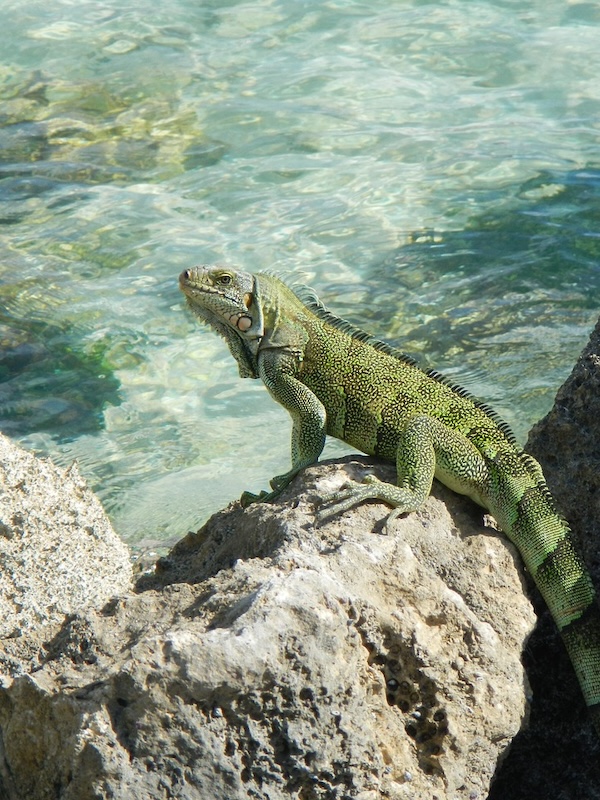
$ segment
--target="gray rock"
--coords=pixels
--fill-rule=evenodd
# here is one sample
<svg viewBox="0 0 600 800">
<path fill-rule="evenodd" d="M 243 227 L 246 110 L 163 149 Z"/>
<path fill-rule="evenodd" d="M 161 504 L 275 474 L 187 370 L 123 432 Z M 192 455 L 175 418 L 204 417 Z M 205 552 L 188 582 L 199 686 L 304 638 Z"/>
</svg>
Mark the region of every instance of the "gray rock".
<svg viewBox="0 0 600 800">
<path fill-rule="evenodd" d="M 36 458 L 0 434 L 0 638 L 19 637 L 34 629 L 63 622 L 66 615 L 104 604 L 110 597 L 130 589 L 132 577 L 131 564 L 127 548 L 114 532 L 97 498 L 87 487 L 75 465 L 66 470 L 61 470 L 48 460 Z"/>
<path fill-rule="evenodd" d="M 421 511 L 394 522 L 390 535 L 380 533 L 385 507 L 369 503 L 317 529 L 313 525 L 315 496 L 364 471 L 364 459 L 307 469 L 277 504 L 230 508 L 214 516 L 197 534 L 190 534 L 138 584 L 137 591 L 69 618 L 46 645 L 35 672 L 5 679 L 0 690 L 0 795 L 11 800 L 85 800 L 93 798 L 231 800 L 246 798 L 321 800 L 396 798 L 451 800 L 485 798 L 494 770 L 526 716 L 526 683 L 519 655 L 535 618 L 522 590 L 520 566 L 510 545 L 482 524 L 480 511 L 438 486 Z"/>
</svg>

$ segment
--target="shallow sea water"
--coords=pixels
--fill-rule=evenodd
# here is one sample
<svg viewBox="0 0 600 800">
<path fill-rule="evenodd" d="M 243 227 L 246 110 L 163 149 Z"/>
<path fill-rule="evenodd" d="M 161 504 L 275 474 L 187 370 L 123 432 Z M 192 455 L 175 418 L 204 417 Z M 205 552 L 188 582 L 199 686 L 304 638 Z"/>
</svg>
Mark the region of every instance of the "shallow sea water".
<svg viewBox="0 0 600 800">
<path fill-rule="evenodd" d="M 134 547 L 158 546 L 178 537 L 246 489 L 257 491 L 289 464 L 289 420 L 256 381 L 241 381 L 223 342 L 189 317 L 177 287 L 177 274 L 192 264 L 224 260 L 249 270 L 268 269 L 313 287 L 332 310 L 450 375 L 498 409 L 523 441 L 531 424 L 547 411 L 597 318 L 600 304 L 600 7 L 595 3 L 542 1 L 352 2 L 235 2 L 74 0 L 6 0 L 2 5 L 3 40 L 0 67 L 0 430 L 65 465 L 74 459 L 104 502 L 119 533 Z M 346 451 L 331 442 L 327 456 Z"/>
</svg>

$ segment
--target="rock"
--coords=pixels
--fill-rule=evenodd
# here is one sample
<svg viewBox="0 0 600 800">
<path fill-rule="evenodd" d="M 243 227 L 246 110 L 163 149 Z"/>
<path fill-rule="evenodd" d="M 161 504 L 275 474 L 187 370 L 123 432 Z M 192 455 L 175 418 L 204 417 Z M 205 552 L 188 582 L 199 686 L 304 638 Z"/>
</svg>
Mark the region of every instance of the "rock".
<svg viewBox="0 0 600 800">
<path fill-rule="evenodd" d="M 553 407 L 548 414 L 533 427 L 530 433 L 527 448 L 543 465 L 545 475 L 553 495 L 569 522 L 596 580 L 600 581 L 600 389 L 600 325 L 599 321 L 571 374 L 558 392 Z"/>
<path fill-rule="evenodd" d="M 528 644 L 525 661 L 533 692 L 530 726 L 517 737 L 492 789 L 489 800 L 545 800 L 552 798 L 600 800 L 600 744 L 591 724 L 571 665 L 549 612 L 538 598 L 539 623 Z M 600 321 L 565 384 L 559 389 L 553 408 L 531 431 L 526 449 L 540 461 L 549 486 L 558 506 L 570 524 L 599 590 L 600 586 Z"/>
<path fill-rule="evenodd" d="M 364 474 L 366 459 L 347 460 L 306 470 L 277 503 L 241 509 L 237 503 L 212 518 L 198 533 L 188 535 L 137 586 L 137 591 L 67 618 L 58 633 L 46 643 L 37 671 L 4 680 L 0 692 L 0 795 L 11 800 L 83 800 L 114 797 L 136 800 L 241 800 L 245 798 L 327 800 L 394 798 L 484 800 L 495 768 L 526 716 L 526 682 L 519 656 L 535 617 L 524 595 L 518 558 L 509 544 L 481 523 L 481 511 L 439 486 L 420 512 L 396 520 L 389 535 L 380 533 L 385 507 L 368 503 L 315 530 L 315 497 L 352 476 Z"/>
<path fill-rule="evenodd" d="M 131 587 L 132 571 L 127 548 L 114 532 L 97 498 L 87 487 L 75 466 L 63 471 L 49 461 L 40 459 L 20 448 L 0 434 L 0 562 L 1 566 L 0 597 L 0 637 L 4 639 L 28 636 L 32 631 L 54 624 L 62 624 L 66 615 L 77 613 L 93 606 L 100 606 L 116 594 L 127 591 Z"/>
</svg>

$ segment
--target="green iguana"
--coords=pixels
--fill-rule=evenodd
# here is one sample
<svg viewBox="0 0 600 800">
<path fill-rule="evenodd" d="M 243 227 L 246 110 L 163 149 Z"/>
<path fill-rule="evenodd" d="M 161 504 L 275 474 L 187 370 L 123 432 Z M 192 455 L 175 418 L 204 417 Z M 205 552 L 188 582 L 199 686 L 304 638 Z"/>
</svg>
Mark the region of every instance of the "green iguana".
<svg viewBox="0 0 600 800">
<path fill-rule="evenodd" d="M 366 453 L 397 463 L 397 486 L 370 477 L 321 499 L 330 505 L 319 514 L 321 521 L 366 500 L 379 500 L 393 507 L 387 523 L 397 515 L 418 509 L 428 497 L 434 477 L 487 509 L 518 549 L 547 604 L 562 635 L 597 730 L 600 735 L 600 615 L 591 579 L 574 545 L 568 525 L 556 511 L 539 464 L 518 446 L 510 430 L 490 409 L 435 372 L 421 370 L 413 360 L 331 314 L 307 290 L 293 290 L 272 275 L 241 272 L 225 266 L 199 266 L 182 272 L 179 285 L 196 315 L 224 337 L 243 377 L 261 378 L 272 397 L 290 412 L 293 423 L 291 443 L 292 469 L 271 481 L 272 492 L 242 496 L 243 503 L 274 500 L 302 469 L 318 461 L 327 433 Z"/>
</svg>

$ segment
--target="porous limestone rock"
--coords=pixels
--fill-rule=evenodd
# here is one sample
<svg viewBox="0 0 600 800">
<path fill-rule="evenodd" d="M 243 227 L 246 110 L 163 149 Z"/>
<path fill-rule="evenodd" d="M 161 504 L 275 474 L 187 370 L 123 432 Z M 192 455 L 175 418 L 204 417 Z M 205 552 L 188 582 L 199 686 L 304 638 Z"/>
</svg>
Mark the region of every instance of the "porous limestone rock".
<svg viewBox="0 0 600 800">
<path fill-rule="evenodd" d="M 76 465 L 66 470 L 56 467 L 50 460 L 37 458 L 0 434 L 0 638 L 19 637 L 36 628 L 63 622 L 65 615 L 81 611 L 91 606 L 101 607 L 113 595 L 127 591 L 131 587 L 132 573 L 128 549 L 115 533 L 99 502 L 79 474 Z"/>
<path fill-rule="evenodd" d="M 316 529 L 314 525 L 315 498 L 348 478 L 362 476 L 367 460 L 347 460 L 306 470 L 277 503 L 241 509 L 237 504 L 211 518 L 197 534 L 190 534 L 159 562 L 156 573 L 142 577 L 135 592 L 71 617 L 45 647 L 36 672 L 5 677 L 0 692 L 0 795 L 10 800 L 88 800 L 105 797 L 132 800 L 242 800 L 247 797 L 268 800 L 402 800 L 484 800 L 494 770 L 526 716 L 526 682 L 519 658 L 535 617 L 523 593 L 520 564 L 510 544 L 482 525 L 482 512 L 438 486 L 421 511 L 396 520 L 389 535 L 382 535 L 381 522 L 388 510 L 378 503 L 366 504 Z"/>
</svg>

